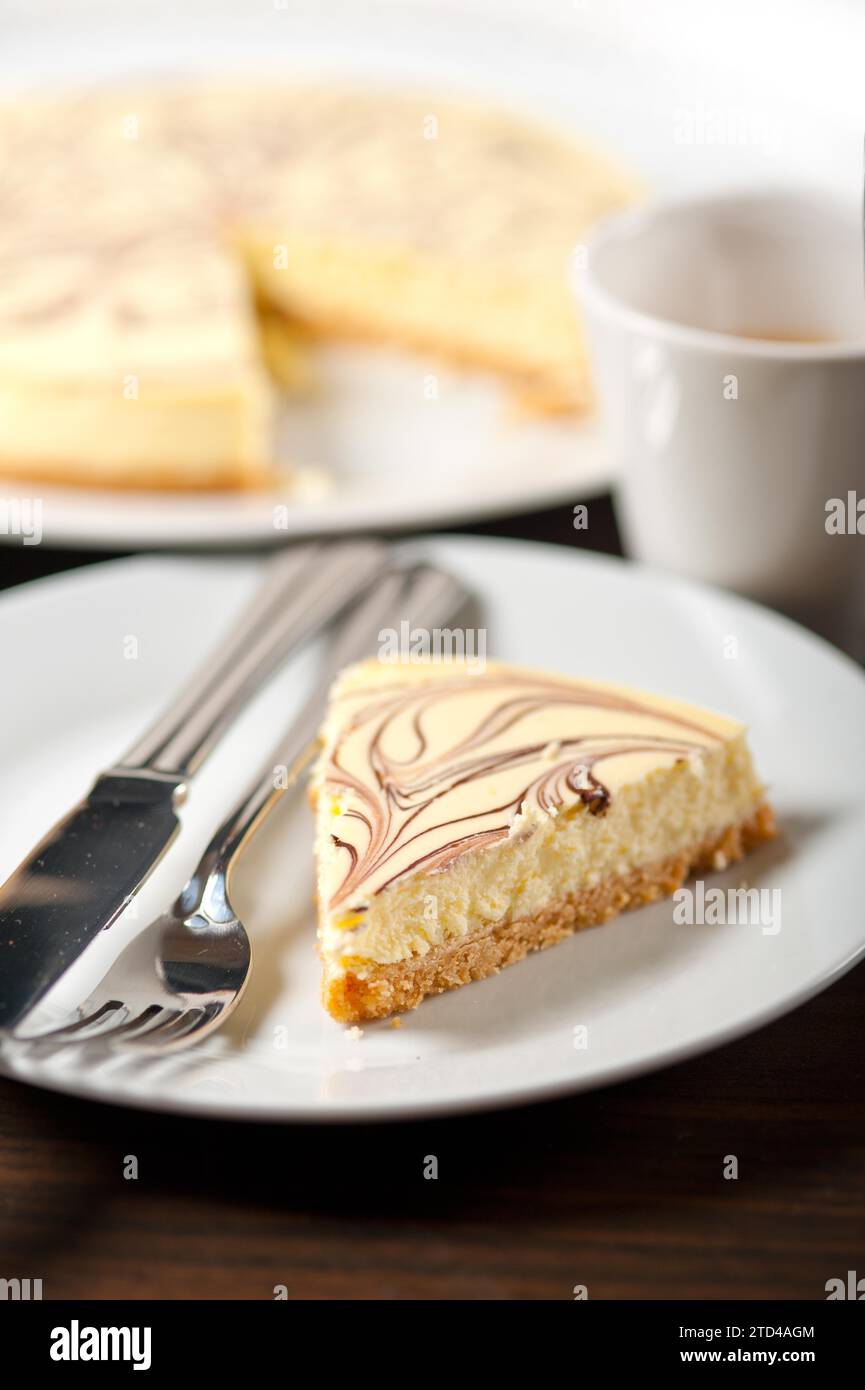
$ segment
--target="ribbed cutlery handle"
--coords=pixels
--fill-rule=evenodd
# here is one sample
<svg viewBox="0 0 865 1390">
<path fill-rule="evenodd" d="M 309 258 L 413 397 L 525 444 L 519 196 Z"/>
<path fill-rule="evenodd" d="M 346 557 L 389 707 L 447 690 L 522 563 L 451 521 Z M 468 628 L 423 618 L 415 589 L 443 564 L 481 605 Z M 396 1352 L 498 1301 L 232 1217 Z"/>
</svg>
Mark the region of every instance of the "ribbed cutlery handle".
<svg viewBox="0 0 865 1390">
<path fill-rule="evenodd" d="M 379 576 L 340 622 L 332 642 L 321 679 L 243 799 L 212 838 L 205 857 L 210 867 L 218 865 L 224 872 L 245 841 L 282 793 L 293 785 L 315 757 L 327 686 L 342 667 L 376 655 L 382 628 L 399 626 L 400 621 L 408 619 L 413 626 L 431 630 L 452 624 L 468 604 L 469 594 L 453 576 L 424 563 L 401 570 L 392 570 Z"/>
<path fill-rule="evenodd" d="M 266 564 L 263 581 L 217 650 L 196 672 L 170 707 L 125 754 L 118 767 L 190 774 L 196 770 L 227 726 L 258 689 L 261 683 L 294 647 L 338 614 L 385 563 L 386 548 L 378 542 L 360 540 L 331 545 L 307 544 L 282 551 Z"/>
</svg>

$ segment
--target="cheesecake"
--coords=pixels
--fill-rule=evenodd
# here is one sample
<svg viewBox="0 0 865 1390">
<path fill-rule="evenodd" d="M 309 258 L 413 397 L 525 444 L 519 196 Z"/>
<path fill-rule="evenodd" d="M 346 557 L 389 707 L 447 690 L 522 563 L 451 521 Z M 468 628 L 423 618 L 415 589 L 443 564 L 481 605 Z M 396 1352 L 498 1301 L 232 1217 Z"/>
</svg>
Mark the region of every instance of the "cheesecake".
<svg viewBox="0 0 865 1390">
<path fill-rule="evenodd" d="M 774 835 L 773 815 L 752 762 L 743 726 L 724 716 L 640 690 L 491 663 L 482 668 L 459 662 L 370 662 L 346 669 L 332 689 L 313 781 L 323 1002 L 334 1019 L 353 1024 L 413 1008 L 425 997 L 483 978 L 582 929 L 674 892 L 692 871 L 722 869 Z"/>
<path fill-rule="evenodd" d="M 497 375 L 522 411 L 579 413 L 590 406 L 591 390 L 583 334 L 568 288 L 569 258 L 597 217 L 637 197 L 638 186 L 611 161 L 570 137 L 518 115 L 459 99 L 270 80 L 101 89 L 52 97 L 8 96 L 0 103 L 0 419 L 0 475 L 109 488 L 257 488 L 280 482 L 287 466 L 275 451 L 274 418 L 283 390 L 302 390 L 314 374 L 314 345 L 325 338 L 395 346 Z"/>
</svg>

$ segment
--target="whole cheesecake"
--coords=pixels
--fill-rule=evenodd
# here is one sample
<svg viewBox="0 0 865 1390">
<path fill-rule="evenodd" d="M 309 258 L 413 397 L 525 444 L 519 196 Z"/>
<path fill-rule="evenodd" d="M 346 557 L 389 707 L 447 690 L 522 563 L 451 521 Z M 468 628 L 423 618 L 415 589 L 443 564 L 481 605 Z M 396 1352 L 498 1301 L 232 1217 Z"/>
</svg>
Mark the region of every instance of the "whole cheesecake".
<svg viewBox="0 0 865 1390">
<path fill-rule="evenodd" d="M 634 181 L 573 140 L 520 117 L 460 100 L 271 81 L 90 92 L 53 98 L 7 98 L 0 108 L 0 473 L 114 487 L 257 487 L 279 479 L 271 426 L 278 386 L 294 387 L 306 376 L 305 347 L 317 335 L 395 344 L 498 373 L 529 409 L 581 411 L 591 399 L 585 348 L 567 284 L 571 253 L 595 218 L 635 197 Z"/>
<path fill-rule="evenodd" d="M 463 662 L 385 664 L 374 660 L 345 670 L 332 692 L 315 779 L 319 913 L 324 1005 L 335 1018 L 350 1023 L 415 1007 L 425 996 L 476 980 L 587 927 L 675 891 L 691 871 L 725 867 L 774 834 L 774 819 L 750 756 L 743 727 L 728 718 L 672 700 L 619 686 L 497 665 L 478 670 Z"/>
</svg>

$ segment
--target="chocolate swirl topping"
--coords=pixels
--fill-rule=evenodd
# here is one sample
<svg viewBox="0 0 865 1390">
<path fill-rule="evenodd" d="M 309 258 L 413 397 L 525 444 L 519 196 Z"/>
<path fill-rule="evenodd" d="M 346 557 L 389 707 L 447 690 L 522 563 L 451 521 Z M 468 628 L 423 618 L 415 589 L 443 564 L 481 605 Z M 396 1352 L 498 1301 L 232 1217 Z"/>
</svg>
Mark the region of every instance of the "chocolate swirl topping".
<svg viewBox="0 0 865 1390">
<path fill-rule="evenodd" d="M 591 815 L 604 816 L 618 787 L 651 769 L 695 757 L 720 737 L 711 727 L 691 720 L 672 703 L 603 686 L 508 669 L 450 673 L 419 679 L 416 671 L 366 688 L 346 690 L 336 704 L 340 725 L 322 774 L 337 819 L 332 836 L 339 868 L 328 888 L 330 909 L 359 910 L 372 896 L 407 874 L 442 872 L 464 853 L 531 830 L 532 822 L 583 805 Z"/>
</svg>

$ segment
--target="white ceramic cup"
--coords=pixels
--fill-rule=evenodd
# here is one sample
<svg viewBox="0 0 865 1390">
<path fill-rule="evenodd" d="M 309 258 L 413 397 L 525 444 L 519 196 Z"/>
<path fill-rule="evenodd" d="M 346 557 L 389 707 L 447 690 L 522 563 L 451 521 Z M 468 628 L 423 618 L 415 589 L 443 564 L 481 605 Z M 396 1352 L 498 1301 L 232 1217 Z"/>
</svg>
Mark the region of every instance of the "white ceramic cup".
<svg viewBox="0 0 865 1390">
<path fill-rule="evenodd" d="M 587 265 L 575 272 L 575 288 L 584 309 L 605 426 L 617 476 L 617 510 L 626 548 L 637 559 L 782 603 L 849 594 L 865 558 L 865 535 L 829 533 L 832 498 L 854 507 L 865 495 L 865 313 L 862 230 L 857 210 L 817 193 L 767 191 L 658 203 L 619 214 L 601 225 L 587 247 Z"/>
</svg>

